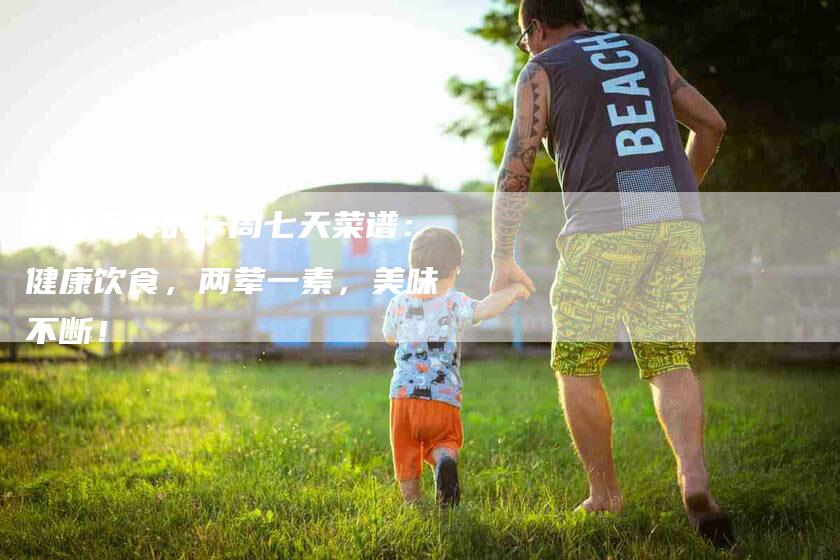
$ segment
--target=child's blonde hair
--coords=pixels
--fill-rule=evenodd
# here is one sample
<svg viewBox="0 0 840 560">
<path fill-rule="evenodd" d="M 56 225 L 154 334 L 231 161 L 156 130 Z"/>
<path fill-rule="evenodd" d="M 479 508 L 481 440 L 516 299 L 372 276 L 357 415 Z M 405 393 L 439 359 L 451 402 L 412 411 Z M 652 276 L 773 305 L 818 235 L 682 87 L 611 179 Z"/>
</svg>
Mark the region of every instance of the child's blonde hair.
<svg viewBox="0 0 840 560">
<path fill-rule="evenodd" d="M 462 263 L 463 247 L 460 239 L 454 232 L 442 227 L 426 227 L 414 235 L 411 241 L 409 253 L 409 265 L 415 269 L 423 269 L 430 267 L 436 271 L 438 279 L 449 278 Z"/>
</svg>

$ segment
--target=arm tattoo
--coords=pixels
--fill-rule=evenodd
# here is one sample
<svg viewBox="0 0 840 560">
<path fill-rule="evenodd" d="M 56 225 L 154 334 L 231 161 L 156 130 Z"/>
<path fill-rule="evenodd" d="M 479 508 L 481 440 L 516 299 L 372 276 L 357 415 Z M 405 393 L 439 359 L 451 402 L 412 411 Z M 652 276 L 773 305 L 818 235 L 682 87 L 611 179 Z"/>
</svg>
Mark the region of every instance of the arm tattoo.
<svg viewBox="0 0 840 560">
<path fill-rule="evenodd" d="M 548 93 L 544 76 L 539 76 L 540 68 L 532 63 L 526 66 L 519 78 L 514 110 L 514 119 L 497 182 L 493 203 L 493 259 L 505 259 L 513 257 L 515 240 L 524 215 L 526 198 L 530 187 L 531 172 L 547 125 L 547 99 Z"/>
<path fill-rule="evenodd" d="M 685 87 L 689 87 L 688 83 L 682 76 L 678 76 L 671 85 L 670 88 L 671 94 L 674 95 L 681 89 Z"/>
</svg>

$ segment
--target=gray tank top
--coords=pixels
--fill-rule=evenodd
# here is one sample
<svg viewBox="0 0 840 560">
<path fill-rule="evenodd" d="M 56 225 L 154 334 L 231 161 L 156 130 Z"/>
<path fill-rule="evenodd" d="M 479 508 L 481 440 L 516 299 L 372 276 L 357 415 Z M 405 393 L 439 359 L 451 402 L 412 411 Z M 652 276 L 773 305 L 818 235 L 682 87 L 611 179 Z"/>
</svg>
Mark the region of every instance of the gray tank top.
<svg viewBox="0 0 840 560">
<path fill-rule="evenodd" d="M 620 230 L 638 224 L 681 219 L 703 221 L 697 185 L 686 155 L 672 106 L 666 59 L 656 47 L 632 35 L 585 30 L 577 33 L 533 58 L 548 74 L 551 90 L 550 115 L 547 148 L 555 164 L 562 189 L 567 222 L 561 235 L 584 231 L 593 232 Z"/>
</svg>

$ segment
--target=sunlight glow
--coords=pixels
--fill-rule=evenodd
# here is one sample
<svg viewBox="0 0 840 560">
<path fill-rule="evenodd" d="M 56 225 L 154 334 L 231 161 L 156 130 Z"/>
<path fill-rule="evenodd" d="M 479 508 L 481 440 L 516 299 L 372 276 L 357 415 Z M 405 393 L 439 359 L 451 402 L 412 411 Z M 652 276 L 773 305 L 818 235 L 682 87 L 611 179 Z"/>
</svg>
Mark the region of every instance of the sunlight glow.
<svg viewBox="0 0 840 560">
<path fill-rule="evenodd" d="M 364 2 L 366 10 L 336 2 L 321 3 L 318 9 L 261 1 L 244 8 L 233 2 L 149 2 L 145 12 L 130 2 L 85 1 L 57 11 L 37 2 L 5 18 L 0 26 L 0 58 L 11 71 L 0 79 L 0 101 L 9 109 L 0 115 L 0 229 L 3 251 L 41 243 L 67 248 L 83 238 L 123 238 L 162 220 L 194 221 L 209 213 L 255 213 L 284 192 L 318 185 L 366 181 L 416 182 L 428 175 L 440 188 L 457 189 L 464 180 L 493 178 L 486 150 L 478 141 L 466 143 L 443 134 L 444 124 L 466 113 L 462 103 L 450 98 L 443 85 L 450 75 L 505 79 L 511 57 L 471 36 L 464 29 L 478 23 L 485 7 L 482 2 L 455 11 L 435 0 L 408 7 L 386 2 Z M 27 35 L 41 29 L 36 40 Z"/>
</svg>

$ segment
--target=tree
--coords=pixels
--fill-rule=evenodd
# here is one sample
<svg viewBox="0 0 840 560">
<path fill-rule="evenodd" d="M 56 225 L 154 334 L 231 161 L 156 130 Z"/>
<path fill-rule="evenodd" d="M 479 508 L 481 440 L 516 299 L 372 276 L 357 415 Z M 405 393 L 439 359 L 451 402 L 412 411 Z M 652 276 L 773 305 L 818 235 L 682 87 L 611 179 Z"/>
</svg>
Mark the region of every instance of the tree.
<svg viewBox="0 0 840 560">
<path fill-rule="evenodd" d="M 53 267 L 59 269 L 63 267 L 66 257 L 62 252 L 55 248 L 50 246 L 44 246 L 42 247 L 29 247 L 18 250 L 10 254 L 0 254 L 0 270 L 7 271 L 21 272 L 31 267 L 40 268 Z"/>
<path fill-rule="evenodd" d="M 164 302 L 168 305 L 185 304 L 193 300 L 193 293 L 197 290 L 193 280 L 182 274 L 186 270 L 195 270 L 198 266 L 198 260 L 183 234 L 179 233 L 175 239 L 167 239 L 159 232 L 151 236 L 139 234 L 124 241 L 115 241 L 104 239 L 79 242 L 64 265 L 68 267 L 98 268 L 113 267 L 130 273 L 136 268 L 154 268 L 161 273 L 159 294 L 155 296 L 143 296 L 133 306 Z M 169 285 L 175 287 L 175 294 L 171 297 L 164 295 Z M 117 298 L 118 303 L 127 303 L 127 293 Z M 98 300 L 97 295 L 77 299 Z M 124 288 L 128 288 L 128 281 L 120 283 Z"/>
</svg>

